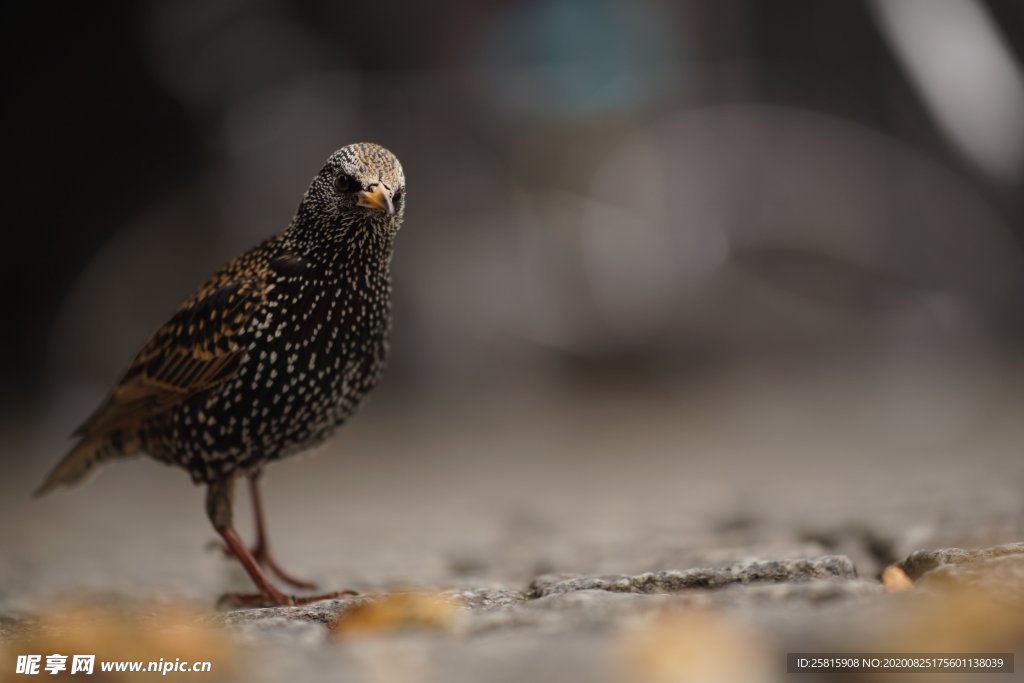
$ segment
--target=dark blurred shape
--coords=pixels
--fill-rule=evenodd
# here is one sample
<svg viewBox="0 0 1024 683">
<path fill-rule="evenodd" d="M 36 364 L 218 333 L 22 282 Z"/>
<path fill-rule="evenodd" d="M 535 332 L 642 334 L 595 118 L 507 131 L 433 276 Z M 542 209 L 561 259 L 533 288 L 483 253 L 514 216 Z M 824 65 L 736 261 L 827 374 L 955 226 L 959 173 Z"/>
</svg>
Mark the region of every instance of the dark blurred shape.
<svg viewBox="0 0 1024 683">
<path fill-rule="evenodd" d="M 145 60 L 146 46 L 139 26 L 146 7 L 133 1 L 106 4 L 101 11 L 80 5 L 55 8 L 36 3 L 4 3 L 0 15 L 5 31 L 4 104 L 2 118 L 5 137 L 7 176 L 3 193 L 3 223 L 11 244 L 0 281 L 3 291 L 5 328 L 0 354 L 0 405 L 37 398 L 44 354 L 56 310 L 89 259 L 137 213 L 198 171 L 201 155 L 197 135 L 182 106 L 159 85 Z"/>
<path fill-rule="evenodd" d="M 640 2 L 557 0 L 426 5 L 402 0 L 381 7 L 371 31 L 362 13 L 335 2 L 182 2 L 105 5 L 102 15 L 71 10 L 50 18 L 30 4 L 3 8 L 10 32 L 8 129 L 32 133 L 12 136 L 12 167 L 20 169 L 5 191 L 10 227 L 23 242 L 5 270 L 9 328 L 0 362 L 4 403 L 44 411 L 61 426 L 116 378 L 132 352 L 200 279 L 236 252 L 283 228 L 314 166 L 333 148 L 362 138 L 379 140 L 402 156 L 411 183 L 406 252 L 396 259 L 397 323 L 391 385 L 400 393 L 456 394 L 479 381 L 572 381 L 642 367 L 670 382 L 687 368 L 771 362 L 788 349 L 810 349 L 824 358 L 856 346 L 875 359 L 893 359 L 892 348 L 915 349 L 933 324 L 979 359 L 1017 336 L 1022 288 L 1020 178 L 1013 173 L 1016 96 L 986 97 L 993 83 L 1017 83 L 1024 16 L 1009 3 L 970 3 L 943 10 L 969 19 L 905 28 L 915 0 L 870 3 Z M 948 109 L 922 72 L 911 43 L 929 45 L 940 33 L 1006 77 L 977 87 L 974 108 Z M 988 126 L 983 149 L 965 140 L 982 121 L 1006 122 L 1005 135 Z"/>
</svg>

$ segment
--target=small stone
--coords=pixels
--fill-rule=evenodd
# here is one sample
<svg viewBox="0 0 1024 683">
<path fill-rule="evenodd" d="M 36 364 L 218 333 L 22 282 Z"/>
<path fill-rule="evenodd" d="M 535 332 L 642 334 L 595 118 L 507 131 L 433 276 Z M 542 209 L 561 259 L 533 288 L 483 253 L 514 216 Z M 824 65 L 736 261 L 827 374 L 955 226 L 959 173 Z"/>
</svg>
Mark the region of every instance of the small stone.
<svg viewBox="0 0 1024 683">
<path fill-rule="evenodd" d="M 824 556 L 819 558 L 761 561 L 738 563 L 724 567 L 651 572 L 634 575 L 602 576 L 568 575 L 548 575 L 539 577 L 532 582 L 528 592 L 531 597 L 539 597 L 575 591 L 593 589 L 615 592 L 638 593 L 672 593 L 700 589 L 716 589 L 735 584 L 796 582 L 827 578 L 856 579 L 857 574 L 852 562 L 846 556 Z"/>
<path fill-rule="evenodd" d="M 963 565 L 1006 556 L 1017 555 L 1024 561 L 1024 543 L 1011 543 L 987 548 L 970 550 L 958 548 L 949 548 L 933 550 L 923 550 L 914 552 L 898 565 L 912 581 L 916 581 L 925 574 L 943 565 Z"/>
<path fill-rule="evenodd" d="M 476 588 L 472 589 L 451 590 L 443 593 L 468 609 L 483 611 L 514 607 L 524 602 L 527 598 L 523 592 L 516 590 L 497 588 Z"/>
<path fill-rule="evenodd" d="M 321 625 L 308 620 L 292 618 L 285 616 L 270 616 L 246 621 L 236 621 L 229 624 L 230 631 L 245 639 L 261 642 L 265 639 L 273 639 L 292 646 L 300 645 L 307 647 L 316 647 L 326 639 L 326 629 Z"/>
<path fill-rule="evenodd" d="M 984 593 L 996 599 L 1001 603 L 1024 607 L 1024 555 L 1009 555 L 996 557 L 965 564 L 940 566 L 925 575 L 920 582 L 922 586 L 944 590 L 961 590 Z"/>
<path fill-rule="evenodd" d="M 869 599 L 882 594 L 882 588 L 877 582 L 859 579 L 828 579 L 814 579 L 807 581 L 752 585 L 746 586 L 739 584 L 727 587 L 715 593 L 715 604 L 727 605 L 737 607 L 751 607 L 770 604 L 783 604 L 796 606 L 807 605 L 818 605 L 860 599 Z"/>
<path fill-rule="evenodd" d="M 262 622 L 276 623 L 277 620 L 298 621 L 309 622 L 326 626 L 332 623 L 340 612 L 350 606 L 366 601 L 367 597 L 361 596 L 356 597 L 318 601 L 307 605 L 288 607 L 275 607 L 235 610 L 217 615 L 216 620 L 228 626 L 245 626 Z"/>
</svg>

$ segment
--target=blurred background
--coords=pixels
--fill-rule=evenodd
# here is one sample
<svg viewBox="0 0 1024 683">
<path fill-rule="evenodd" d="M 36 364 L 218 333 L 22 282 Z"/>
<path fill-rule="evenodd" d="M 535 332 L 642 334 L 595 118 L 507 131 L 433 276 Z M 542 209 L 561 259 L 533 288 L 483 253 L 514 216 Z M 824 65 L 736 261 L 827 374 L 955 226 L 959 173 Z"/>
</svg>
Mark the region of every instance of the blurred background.
<svg viewBox="0 0 1024 683">
<path fill-rule="evenodd" d="M 5 229 L 0 367 L 0 466 L 3 530 L 6 599 L 71 585 L 168 585 L 205 595 L 218 590 L 223 561 L 199 550 L 207 531 L 200 497 L 182 474 L 144 460 L 111 467 L 87 488 L 29 504 L 27 494 L 69 445 L 65 436 L 89 413 L 149 335 L 196 285 L 227 259 L 286 225 L 310 179 L 334 149 L 359 139 L 380 142 L 401 158 L 408 180 L 408 208 L 394 263 L 396 318 L 391 369 L 362 412 L 316 457 L 274 467 L 267 492 L 279 544 L 303 568 L 355 583 L 406 577 L 440 580 L 464 570 L 523 578 L 540 569 L 658 567 L 680 558 L 619 553 L 643 522 L 674 535 L 711 521 L 784 517 L 821 522 L 886 516 L 900 503 L 901 527 L 985 511 L 1020 518 L 1024 278 L 1024 5 L 1014 0 L 721 1 L 509 0 L 376 3 L 195 1 L 87 4 L 4 3 Z M 573 539 L 612 538 L 588 554 L 543 525 L 563 523 Z M 155 538 L 182 551 L 157 567 L 138 554 L 154 552 Z M 324 537 L 338 538 L 338 562 L 312 551 Z M 517 556 L 525 538 L 544 549 Z M 423 551 L 414 571 L 405 554 Z"/>
</svg>

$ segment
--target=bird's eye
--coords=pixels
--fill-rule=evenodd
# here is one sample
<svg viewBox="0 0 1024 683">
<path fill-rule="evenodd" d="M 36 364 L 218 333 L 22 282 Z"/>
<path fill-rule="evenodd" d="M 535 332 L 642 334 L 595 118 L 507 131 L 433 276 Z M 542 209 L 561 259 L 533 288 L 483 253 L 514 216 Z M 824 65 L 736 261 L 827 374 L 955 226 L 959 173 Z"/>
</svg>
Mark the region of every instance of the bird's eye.
<svg viewBox="0 0 1024 683">
<path fill-rule="evenodd" d="M 340 173 L 335 180 L 335 185 L 338 190 L 342 192 L 356 192 L 359 188 L 359 183 L 352 177 L 344 173 Z"/>
<path fill-rule="evenodd" d="M 399 204 L 404 198 L 404 188 L 399 188 L 394 194 L 392 200 L 395 205 Z"/>
</svg>

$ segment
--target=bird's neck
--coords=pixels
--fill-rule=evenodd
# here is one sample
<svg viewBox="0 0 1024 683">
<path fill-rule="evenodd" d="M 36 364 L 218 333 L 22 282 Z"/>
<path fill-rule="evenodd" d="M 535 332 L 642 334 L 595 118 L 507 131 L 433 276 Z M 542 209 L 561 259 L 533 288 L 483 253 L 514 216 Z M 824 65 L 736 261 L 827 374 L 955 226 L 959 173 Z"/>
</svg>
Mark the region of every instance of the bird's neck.
<svg viewBox="0 0 1024 683">
<path fill-rule="evenodd" d="M 353 223 L 349 224 L 327 225 L 302 221 L 300 215 L 280 236 L 282 251 L 293 254 L 310 263 L 317 264 L 330 271 L 339 272 L 346 270 L 358 269 L 368 277 L 389 277 L 394 235 L 372 224 Z"/>
</svg>

